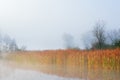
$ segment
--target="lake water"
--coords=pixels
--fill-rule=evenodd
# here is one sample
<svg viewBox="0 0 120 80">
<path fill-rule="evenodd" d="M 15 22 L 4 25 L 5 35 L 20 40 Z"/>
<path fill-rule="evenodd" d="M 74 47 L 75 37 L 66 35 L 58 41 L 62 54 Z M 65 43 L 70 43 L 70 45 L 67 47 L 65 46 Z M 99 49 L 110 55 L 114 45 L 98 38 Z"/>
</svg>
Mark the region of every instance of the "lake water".
<svg viewBox="0 0 120 80">
<path fill-rule="evenodd" d="M 0 80 L 83 80 L 81 79 L 69 78 L 57 77 L 59 76 L 44 74 L 36 71 L 28 70 L 24 70 L 26 69 L 22 70 L 24 69 L 12 68 L 10 67 L 5 65 L 3 62 L 0 62 Z"/>
</svg>

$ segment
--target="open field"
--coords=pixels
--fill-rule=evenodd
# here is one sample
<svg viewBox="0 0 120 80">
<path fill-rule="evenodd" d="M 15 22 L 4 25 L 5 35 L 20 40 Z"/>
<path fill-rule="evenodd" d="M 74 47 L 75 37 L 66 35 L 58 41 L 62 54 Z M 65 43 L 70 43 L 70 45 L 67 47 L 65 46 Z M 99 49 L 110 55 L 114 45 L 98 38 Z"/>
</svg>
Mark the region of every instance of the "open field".
<svg viewBox="0 0 120 80">
<path fill-rule="evenodd" d="M 110 50 L 93 50 L 89 51 L 71 50 L 56 50 L 38 51 L 30 51 L 18 52 L 14 52 L 17 54 L 12 53 L 6 56 L 7 61 L 9 61 L 9 65 L 10 64 L 15 67 L 23 67 L 21 68 L 31 69 L 43 72 L 48 74 L 52 74 L 65 77 L 74 77 L 86 79 L 91 80 L 120 80 L 120 49 L 112 49 Z"/>
</svg>

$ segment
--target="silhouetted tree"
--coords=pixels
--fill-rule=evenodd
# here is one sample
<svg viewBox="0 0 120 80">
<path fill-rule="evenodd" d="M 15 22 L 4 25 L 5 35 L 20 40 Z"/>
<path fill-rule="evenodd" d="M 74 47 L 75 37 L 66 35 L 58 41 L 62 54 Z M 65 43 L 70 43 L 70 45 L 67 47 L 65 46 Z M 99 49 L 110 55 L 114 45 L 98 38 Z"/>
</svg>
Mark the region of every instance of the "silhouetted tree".
<svg viewBox="0 0 120 80">
<path fill-rule="evenodd" d="M 17 51 L 18 49 L 18 47 L 15 40 L 13 39 L 12 39 L 9 45 L 9 50 L 12 51 Z"/>
<path fill-rule="evenodd" d="M 99 22 L 97 23 L 96 23 L 94 28 L 92 32 L 92 35 L 87 35 L 87 37 L 85 37 L 84 42 L 86 49 L 102 49 L 113 48 L 120 47 L 120 29 L 110 31 L 110 32 L 105 31 L 105 26 L 104 22 Z"/>
<path fill-rule="evenodd" d="M 19 50 L 21 51 L 25 51 L 26 50 L 26 46 L 22 46 Z"/>
<path fill-rule="evenodd" d="M 68 34 L 64 34 L 63 37 L 64 44 L 65 48 L 70 49 L 80 49 L 75 45 L 74 38 L 72 35 Z"/>
<path fill-rule="evenodd" d="M 2 50 L 2 36 L 0 32 L 0 54 Z"/>
<path fill-rule="evenodd" d="M 108 38 L 110 42 L 110 46 L 113 48 L 120 47 L 120 29 L 116 30 L 113 30 L 108 33 Z"/>
<path fill-rule="evenodd" d="M 120 47 L 120 40 L 119 40 L 115 42 L 114 46 L 116 47 Z"/>
<path fill-rule="evenodd" d="M 96 23 L 96 24 L 93 30 L 93 37 L 96 39 L 93 41 L 96 41 L 92 43 L 92 48 L 97 49 L 101 49 L 105 48 L 105 44 L 106 46 L 105 41 L 106 40 L 105 33 L 105 24 L 100 22 Z"/>
<path fill-rule="evenodd" d="M 93 40 L 93 37 L 91 33 L 92 32 L 86 32 L 88 33 L 84 34 L 82 38 L 84 47 L 87 51 L 88 50 L 92 47 Z"/>
<path fill-rule="evenodd" d="M 16 43 L 15 39 L 13 39 L 8 35 L 4 35 L 0 34 L 0 50 L 1 54 L 3 52 L 10 52 L 19 50 L 18 45 Z"/>
</svg>

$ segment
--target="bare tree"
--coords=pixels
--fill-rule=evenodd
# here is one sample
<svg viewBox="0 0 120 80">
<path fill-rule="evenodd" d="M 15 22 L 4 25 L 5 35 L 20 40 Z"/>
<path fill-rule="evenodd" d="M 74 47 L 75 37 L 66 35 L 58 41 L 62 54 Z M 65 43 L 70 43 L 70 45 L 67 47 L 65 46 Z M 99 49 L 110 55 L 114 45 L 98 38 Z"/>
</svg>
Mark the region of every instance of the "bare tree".
<svg viewBox="0 0 120 80">
<path fill-rule="evenodd" d="M 10 47 L 11 39 L 9 35 L 4 35 L 2 41 L 3 41 L 2 46 L 4 47 L 2 51 L 4 52 L 9 51 L 10 51 Z"/>
<path fill-rule="evenodd" d="M 87 33 L 83 35 L 82 39 L 83 43 L 85 49 L 88 50 L 92 47 L 92 44 L 90 43 L 93 43 L 93 38 L 91 32 L 87 32 Z"/>
<path fill-rule="evenodd" d="M 2 50 L 2 36 L 0 32 L 0 54 Z"/>
<path fill-rule="evenodd" d="M 21 51 L 25 51 L 26 50 L 26 46 L 23 45 L 19 50 Z"/>
<path fill-rule="evenodd" d="M 101 49 L 105 47 L 105 39 L 106 41 L 105 32 L 105 24 L 102 22 L 97 22 L 93 30 L 93 35 L 95 39 L 95 40 L 92 44 L 92 48 Z"/>
<path fill-rule="evenodd" d="M 76 49 L 79 48 L 75 45 L 74 38 L 72 35 L 68 34 L 64 34 L 63 37 L 64 44 L 65 48 L 70 49 Z"/>
<path fill-rule="evenodd" d="M 12 39 L 10 43 L 9 44 L 9 50 L 12 51 L 17 51 L 18 49 L 18 47 L 16 43 L 15 39 Z"/>
<path fill-rule="evenodd" d="M 2 53 L 6 52 L 17 51 L 18 49 L 18 47 L 16 43 L 16 40 L 11 38 L 9 35 L 0 35 L 0 52 Z"/>
<path fill-rule="evenodd" d="M 20 48 L 19 49 L 17 42 L 16 44 L 16 40 L 12 38 L 8 35 L 6 34 L 2 34 L 0 30 L 0 57 L 2 53 L 10 52 L 17 51 L 23 51 L 24 50 L 25 52 L 26 48 L 25 46 L 23 46 Z"/>
<path fill-rule="evenodd" d="M 108 33 L 108 40 L 110 43 L 111 47 L 116 47 L 120 45 L 120 29 L 116 30 L 113 30 Z"/>
</svg>

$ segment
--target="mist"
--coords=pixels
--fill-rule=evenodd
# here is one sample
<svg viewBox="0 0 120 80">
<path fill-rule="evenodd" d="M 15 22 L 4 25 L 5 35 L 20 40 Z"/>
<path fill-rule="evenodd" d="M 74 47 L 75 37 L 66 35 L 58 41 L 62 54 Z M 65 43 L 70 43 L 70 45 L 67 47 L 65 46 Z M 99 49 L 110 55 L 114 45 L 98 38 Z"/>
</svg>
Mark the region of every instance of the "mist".
<svg viewBox="0 0 120 80">
<path fill-rule="evenodd" d="M 120 11 L 119 9 L 120 5 L 119 6 L 120 1 L 118 0 L 113 1 L 111 0 L 104 0 L 96 1 L 90 0 L 92 1 L 84 0 L 58 0 L 22 0 L 18 1 L 14 0 L 1 0 L 0 3 L 0 29 L 1 33 L 7 34 L 12 37 L 15 38 L 18 45 L 19 46 L 26 45 L 28 50 L 34 50 L 53 49 L 63 49 L 64 47 L 62 36 L 66 33 L 73 35 L 76 43 L 75 44 L 79 45 L 80 48 L 84 48 L 82 40 L 83 35 L 88 32 L 93 28 L 96 21 L 99 20 L 104 20 L 106 24 L 107 29 L 111 29 L 118 28 L 120 27 L 120 22 L 119 24 L 120 19 L 120 15 L 119 17 Z"/>
</svg>

